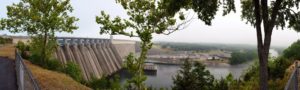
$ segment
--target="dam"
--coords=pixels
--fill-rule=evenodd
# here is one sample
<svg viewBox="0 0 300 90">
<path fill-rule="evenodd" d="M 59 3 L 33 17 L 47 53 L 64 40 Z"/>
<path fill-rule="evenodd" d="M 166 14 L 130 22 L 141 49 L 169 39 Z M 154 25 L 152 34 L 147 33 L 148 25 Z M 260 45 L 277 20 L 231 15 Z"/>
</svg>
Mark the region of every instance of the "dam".
<svg viewBox="0 0 300 90">
<path fill-rule="evenodd" d="M 110 75 L 116 72 L 122 68 L 123 61 L 128 54 L 131 53 L 135 53 L 135 41 L 123 40 L 102 39 L 96 38 L 83 38 L 63 37 L 57 37 L 58 46 L 56 49 L 55 53 L 53 54 L 56 59 L 63 64 L 65 64 L 68 62 L 72 62 L 76 63 L 80 67 L 83 77 L 84 80 L 90 80 L 93 78 L 101 78 L 101 77 Z"/>
</svg>

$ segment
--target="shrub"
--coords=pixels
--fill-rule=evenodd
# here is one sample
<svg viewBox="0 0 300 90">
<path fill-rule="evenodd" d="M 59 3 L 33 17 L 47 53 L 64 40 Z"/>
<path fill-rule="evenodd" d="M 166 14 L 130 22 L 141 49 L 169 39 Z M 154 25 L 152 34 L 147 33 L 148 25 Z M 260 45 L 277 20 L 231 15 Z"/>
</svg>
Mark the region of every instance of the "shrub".
<svg viewBox="0 0 300 90">
<path fill-rule="evenodd" d="M 281 57 L 276 58 L 274 61 L 269 63 L 269 74 L 268 74 L 270 78 L 271 79 L 275 80 L 279 78 L 282 79 L 284 77 L 286 70 L 292 63 L 292 61 L 281 56 Z"/>
<path fill-rule="evenodd" d="M 202 64 L 198 62 L 196 62 L 193 64 L 190 63 L 187 58 L 187 60 L 185 60 L 183 65 L 179 71 L 179 73 L 174 77 L 173 78 L 173 82 L 174 86 L 171 88 L 174 90 L 210 90 L 215 87 L 214 86 L 213 81 L 214 83 L 214 76 L 210 74 L 210 72 L 209 71 L 205 69 L 205 65 Z"/>
<path fill-rule="evenodd" d="M 0 44 L 12 43 L 12 39 L 10 38 L 6 38 L 0 37 Z"/>
<path fill-rule="evenodd" d="M 61 67 L 63 67 L 58 60 L 54 59 L 47 59 L 44 61 L 41 60 L 41 56 L 34 54 L 32 55 L 31 55 L 29 60 L 34 64 L 38 65 L 42 67 L 50 70 L 61 71 L 62 71 L 63 68 Z"/>
<path fill-rule="evenodd" d="M 29 51 L 29 46 L 24 43 L 25 42 L 19 41 L 18 42 L 16 45 L 16 49 L 17 47 L 21 53 L 21 55 L 24 59 L 28 59 L 29 57 L 28 53 L 25 52 Z"/>
<path fill-rule="evenodd" d="M 72 62 L 67 62 L 67 63 L 64 68 L 63 71 L 63 72 L 67 74 L 75 80 L 79 82 L 81 82 L 83 77 L 82 76 L 81 70 L 78 65 Z"/>
<path fill-rule="evenodd" d="M 87 86 L 93 88 L 95 90 L 104 90 L 102 89 L 107 90 L 107 89 L 110 90 L 120 90 L 122 89 L 120 83 L 120 79 L 118 78 L 121 78 L 117 75 L 114 76 L 110 78 L 111 77 L 102 77 L 101 79 L 93 78 L 92 79 L 92 80 L 87 83 Z"/>
<path fill-rule="evenodd" d="M 299 40 L 295 42 L 286 49 L 283 51 L 283 57 L 293 60 L 299 60 L 300 58 L 300 52 L 299 54 L 300 46 L 300 40 Z"/>
<path fill-rule="evenodd" d="M 44 66 L 46 66 L 44 67 L 50 70 L 61 71 L 62 71 L 63 67 L 63 65 L 56 59 L 46 59 L 45 63 L 41 64 Z"/>
</svg>

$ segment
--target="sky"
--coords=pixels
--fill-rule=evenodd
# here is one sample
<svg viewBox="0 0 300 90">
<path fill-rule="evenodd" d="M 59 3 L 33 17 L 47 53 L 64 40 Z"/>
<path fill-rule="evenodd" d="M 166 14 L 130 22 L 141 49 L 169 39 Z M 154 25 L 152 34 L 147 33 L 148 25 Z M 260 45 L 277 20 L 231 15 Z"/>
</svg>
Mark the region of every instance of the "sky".
<svg viewBox="0 0 300 90">
<path fill-rule="evenodd" d="M 194 19 L 188 27 L 182 30 L 173 33 L 169 35 L 154 35 L 153 41 L 161 41 L 178 42 L 201 43 L 213 43 L 236 44 L 247 44 L 256 45 L 256 34 L 255 29 L 240 18 L 241 12 L 240 4 L 240 0 L 236 0 L 235 5 L 236 3 L 236 7 L 237 13 L 232 13 L 226 16 L 222 16 L 221 10 L 220 9 L 212 22 L 212 26 L 208 26 L 198 19 Z M 100 25 L 95 22 L 95 17 L 100 14 L 101 11 L 104 11 L 112 17 L 121 16 L 119 17 L 125 18 L 127 17 L 126 12 L 119 3 L 118 5 L 115 0 L 71 0 L 71 4 L 74 10 L 70 15 L 74 16 L 80 19 L 76 24 L 80 29 L 74 31 L 72 34 L 66 33 L 57 33 L 57 36 L 81 37 L 102 38 L 109 38 L 109 35 L 100 35 L 99 33 L 100 29 Z M 284 47 L 288 46 L 300 38 L 300 34 L 290 29 L 275 29 L 272 36 L 272 41 L 271 45 L 276 46 L 284 46 Z M 6 6 L 21 1 L 19 0 L 0 0 L 0 18 L 5 18 L 7 10 L 6 11 Z M 114 35 L 114 39 L 119 39 L 138 40 L 138 38 L 131 38 L 124 36 L 118 35 Z M 5 31 L 0 31 L 0 35 L 7 34 L 11 35 L 9 32 L 4 30 Z M 13 35 L 26 35 L 26 33 L 18 33 Z M 197 18 L 196 14 L 194 17 Z"/>
</svg>

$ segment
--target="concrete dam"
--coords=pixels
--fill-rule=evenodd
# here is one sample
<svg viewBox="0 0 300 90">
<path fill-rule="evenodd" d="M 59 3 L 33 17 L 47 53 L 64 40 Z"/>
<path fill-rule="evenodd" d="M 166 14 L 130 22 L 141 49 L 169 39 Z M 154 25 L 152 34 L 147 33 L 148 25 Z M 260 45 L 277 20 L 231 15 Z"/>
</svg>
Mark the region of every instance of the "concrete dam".
<svg viewBox="0 0 300 90">
<path fill-rule="evenodd" d="M 73 62 L 79 65 L 80 69 L 81 69 L 84 80 L 90 80 L 93 78 L 100 78 L 104 76 L 110 75 L 119 70 L 122 68 L 123 60 L 130 52 L 135 53 L 135 41 L 119 40 L 106 39 L 92 38 L 75 38 L 63 37 L 59 37 L 58 36 L 57 41 L 59 45 L 56 49 L 56 52 L 54 53 L 54 57 L 58 59 L 62 64 L 66 64 L 68 62 Z"/>
</svg>

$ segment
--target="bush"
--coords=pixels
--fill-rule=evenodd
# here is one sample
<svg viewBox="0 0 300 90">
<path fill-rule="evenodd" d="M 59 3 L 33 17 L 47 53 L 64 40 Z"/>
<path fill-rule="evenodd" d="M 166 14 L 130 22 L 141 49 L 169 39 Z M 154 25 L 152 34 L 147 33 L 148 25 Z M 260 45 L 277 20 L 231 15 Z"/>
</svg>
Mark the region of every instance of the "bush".
<svg viewBox="0 0 300 90">
<path fill-rule="evenodd" d="M 299 54 L 300 48 L 300 40 L 297 41 L 293 43 L 293 44 L 283 51 L 283 57 L 293 60 L 299 60 L 300 58 L 300 52 Z"/>
<path fill-rule="evenodd" d="M 287 59 L 283 57 L 279 57 L 277 58 L 272 62 L 269 63 L 269 74 L 268 74 L 270 78 L 271 79 L 275 80 L 279 78 L 282 79 L 284 77 L 286 69 L 292 64 L 292 61 Z"/>
<path fill-rule="evenodd" d="M 22 58 L 26 59 L 30 58 L 29 57 L 28 53 L 25 52 L 29 51 L 29 46 L 24 43 L 25 42 L 19 41 L 18 42 L 16 45 L 16 49 L 17 47 L 18 49 L 21 53 Z"/>
<path fill-rule="evenodd" d="M 0 37 L 0 44 L 12 43 L 12 39 L 10 38 L 6 38 Z"/>
<path fill-rule="evenodd" d="M 248 50 L 250 51 L 240 52 L 232 52 L 231 55 L 231 59 L 230 57 L 229 62 L 231 65 L 240 64 L 244 62 L 246 62 L 254 59 L 257 58 L 257 54 L 256 51 L 254 51 Z"/>
<path fill-rule="evenodd" d="M 173 82 L 174 86 L 171 88 L 174 90 L 210 90 L 215 87 L 214 86 L 213 81 L 214 83 L 214 76 L 210 74 L 210 72 L 209 71 L 205 69 L 205 65 L 202 64 L 198 62 L 196 62 L 193 64 L 190 63 L 187 58 L 187 60 L 185 60 L 183 65 L 179 71 L 179 73 L 174 77 L 173 78 Z"/>
<path fill-rule="evenodd" d="M 45 68 L 50 69 L 48 70 L 62 71 L 63 67 L 63 65 L 56 59 L 48 59 L 50 60 L 46 60 L 45 63 L 41 64 L 45 66 Z M 40 61 L 41 61 L 41 60 L 40 59 Z"/>
<path fill-rule="evenodd" d="M 107 77 L 103 77 L 100 79 L 92 78 L 92 80 L 87 83 L 87 86 L 93 88 L 95 90 L 120 90 L 122 89 L 120 83 L 120 79 L 118 78 L 121 78 L 117 75 L 116 75 L 111 78 Z"/>
<path fill-rule="evenodd" d="M 78 65 L 72 62 L 67 62 L 67 63 L 64 68 L 63 71 L 63 72 L 67 74 L 74 79 L 79 82 L 81 82 L 83 80 L 82 77 L 83 79 L 82 75 L 81 70 Z"/>
<path fill-rule="evenodd" d="M 63 67 L 58 60 L 54 59 L 47 59 L 44 61 L 41 60 L 41 56 L 34 54 L 30 56 L 30 61 L 34 64 L 38 65 L 42 67 L 50 70 L 61 71 L 62 71 L 63 68 L 61 67 Z"/>
</svg>

